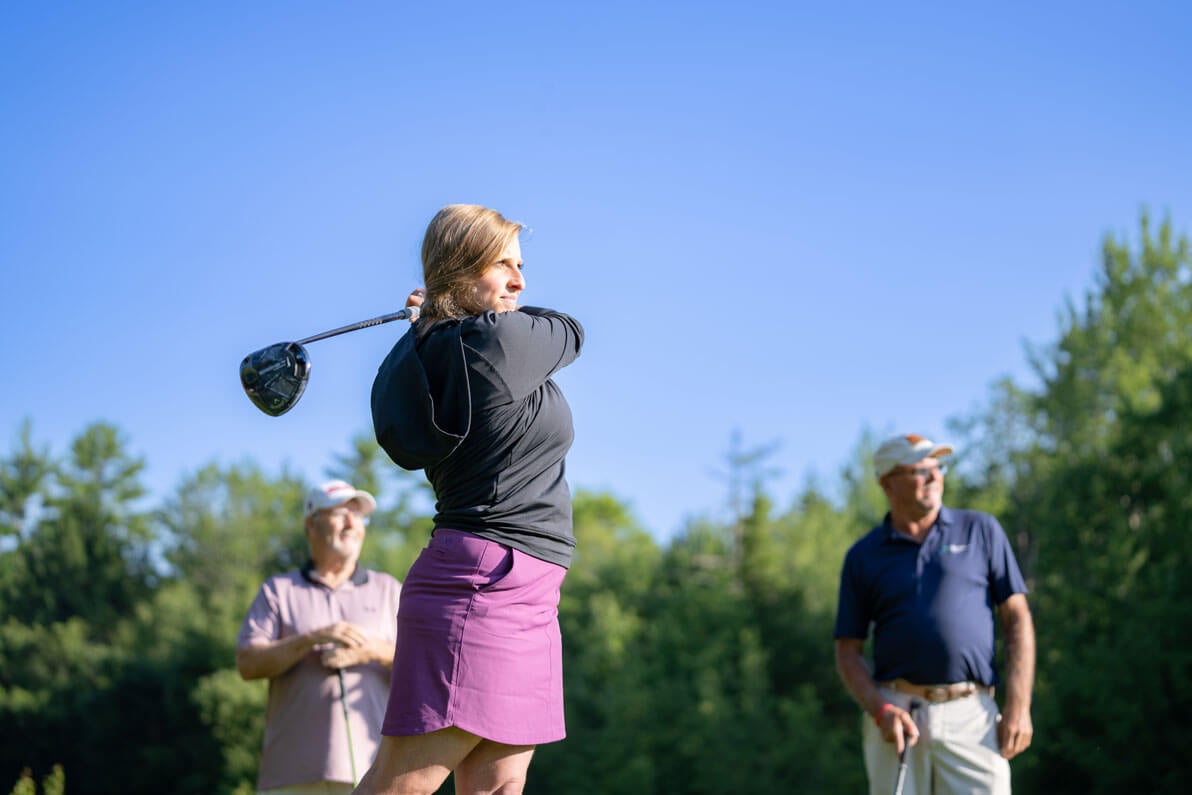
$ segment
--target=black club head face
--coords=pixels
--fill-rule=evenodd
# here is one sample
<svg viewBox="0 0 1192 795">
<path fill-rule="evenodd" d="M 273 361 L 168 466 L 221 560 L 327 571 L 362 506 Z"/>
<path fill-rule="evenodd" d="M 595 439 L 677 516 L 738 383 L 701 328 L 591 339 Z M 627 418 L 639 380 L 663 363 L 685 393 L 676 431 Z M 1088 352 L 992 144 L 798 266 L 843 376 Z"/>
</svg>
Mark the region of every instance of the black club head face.
<svg viewBox="0 0 1192 795">
<path fill-rule="evenodd" d="M 253 403 L 263 412 L 272 416 L 280 416 L 293 407 L 302 395 L 309 377 L 311 366 L 308 354 L 304 347 L 294 342 L 272 344 L 245 357 L 240 366 L 240 379 L 245 392 Z"/>
</svg>

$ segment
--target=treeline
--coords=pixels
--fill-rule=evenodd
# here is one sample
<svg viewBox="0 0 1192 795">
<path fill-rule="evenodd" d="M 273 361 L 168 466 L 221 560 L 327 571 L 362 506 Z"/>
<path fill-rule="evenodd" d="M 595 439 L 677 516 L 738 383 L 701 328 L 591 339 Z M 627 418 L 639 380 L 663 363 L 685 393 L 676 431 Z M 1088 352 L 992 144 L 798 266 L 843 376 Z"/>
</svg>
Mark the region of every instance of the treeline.
<svg viewBox="0 0 1192 795">
<path fill-rule="evenodd" d="M 1029 352 L 1037 384 L 998 383 L 980 409 L 954 422 L 950 436 L 962 449 L 948 482 L 948 503 L 987 510 L 1002 518 L 1030 582 L 1039 643 L 1034 746 L 1012 764 L 1018 793 L 1186 792 L 1192 770 L 1184 752 L 1192 738 L 1192 544 L 1187 537 L 1192 510 L 1192 264 L 1187 238 L 1143 217 L 1136 240 L 1106 238 L 1094 287 L 1064 307 L 1055 343 Z M 0 471 L 0 792 L 26 769 L 39 782 L 61 764 L 67 793 L 252 793 L 263 722 L 265 684 L 241 682 L 234 669 L 234 641 L 245 610 L 263 577 L 300 564 L 306 553 L 298 517 L 305 483 L 290 474 L 268 475 L 251 462 L 196 471 L 161 505 L 146 506 L 138 461 L 118 428 L 101 423 L 83 429 L 64 454 L 38 445 L 34 427 L 25 422 Z M 765 448 L 730 455 L 731 478 L 746 488 L 738 515 L 728 521 L 692 520 L 681 534 L 661 546 L 614 495 L 576 492 L 575 523 L 579 546 L 560 609 L 565 642 L 569 739 L 538 749 L 527 792 L 578 794 L 864 792 L 858 712 L 837 681 L 831 657 L 838 568 L 848 545 L 880 518 L 885 504 L 867 465 L 875 439 L 866 432 L 833 484 L 809 484 L 784 508 L 767 492 Z M 365 563 L 402 577 L 430 532 L 423 480 L 399 471 L 363 436 L 328 470 L 374 491 L 383 503 L 370 526 Z"/>
</svg>

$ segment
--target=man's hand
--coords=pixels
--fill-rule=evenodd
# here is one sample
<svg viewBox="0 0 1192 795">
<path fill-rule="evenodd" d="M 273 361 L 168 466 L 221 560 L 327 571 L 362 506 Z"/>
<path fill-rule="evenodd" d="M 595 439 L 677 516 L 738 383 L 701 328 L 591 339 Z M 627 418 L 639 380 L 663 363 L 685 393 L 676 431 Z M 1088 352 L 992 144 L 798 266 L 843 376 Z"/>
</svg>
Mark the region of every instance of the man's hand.
<svg viewBox="0 0 1192 795">
<path fill-rule="evenodd" d="M 905 746 L 916 744 L 919 738 L 919 731 L 910 713 L 892 704 L 886 704 L 875 718 L 878 727 L 885 741 L 894 743 L 897 753 L 901 754 Z"/>
<path fill-rule="evenodd" d="M 297 664 L 314 649 L 322 655 L 337 648 L 350 653 L 354 656 L 336 656 L 335 660 L 350 660 L 334 666 L 341 667 L 355 664 L 359 661 L 377 660 L 386 664 L 391 664 L 391 654 L 387 658 L 378 649 L 384 650 L 384 644 L 378 644 L 362 628 L 347 622 L 337 622 L 321 628 L 274 641 L 250 643 L 237 649 L 237 667 L 242 677 L 247 680 L 279 676 Z"/>
<path fill-rule="evenodd" d="M 1015 710 L 1006 710 L 1000 717 L 997 729 L 1000 752 L 1002 756 L 1008 760 L 1030 747 L 1033 735 L 1033 724 L 1028 710 Z"/>
<path fill-rule="evenodd" d="M 360 646 L 351 648 L 336 646 L 324 650 L 321 654 L 321 661 L 324 666 L 334 669 L 344 668 L 367 663 L 372 661 L 374 656 L 370 647 L 366 646 Z"/>
<path fill-rule="evenodd" d="M 324 649 L 320 653 L 320 661 L 326 668 L 339 669 L 371 663 L 379 663 L 386 666 L 392 666 L 394 650 L 394 644 L 390 641 L 380 638 L 366 637 L 364 642 L 353 646 L 347 646 L 337 643 Z"/>
<path fill-rule="evenodd" d="M 369 640 L 368 635 L 358 627 L 347 622 L 337 622 L 307 634 L 313 645 L 334 644 L 347 648 L 357 648 L 366 645 Z"/>
</svg>

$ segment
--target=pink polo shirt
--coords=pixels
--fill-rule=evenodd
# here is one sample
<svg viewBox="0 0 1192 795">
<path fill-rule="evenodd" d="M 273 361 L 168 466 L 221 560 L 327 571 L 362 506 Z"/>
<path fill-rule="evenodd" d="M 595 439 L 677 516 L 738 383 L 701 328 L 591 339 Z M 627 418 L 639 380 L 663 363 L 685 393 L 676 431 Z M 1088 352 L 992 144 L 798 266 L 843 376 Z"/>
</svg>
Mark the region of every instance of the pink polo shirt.
<svg viewBox="0 0 1192 795">
<path fill-rule="evenodd" d="M 337 671 L 322 666 L 318 647 L 282 675 L 270 679 L 263 749 L 258 777 L 259 790 L 319 781 L 353 782 Z M 253 642 L 275 641 L 341 621 L 357 625 L 370 635 L 395 642 L 400 583 L 390 575 L 357 567 L 351 578 L 334 590 L 308 577 L 309 568 L 271 577 L 260 587 L 238 635 L 238 649 Z M 357 776 L 363 776 L 371 764 L 380 741 L 380 730 L 389 694 L 390 669 L 376 662 L 343 669 Z"/>
</svg>

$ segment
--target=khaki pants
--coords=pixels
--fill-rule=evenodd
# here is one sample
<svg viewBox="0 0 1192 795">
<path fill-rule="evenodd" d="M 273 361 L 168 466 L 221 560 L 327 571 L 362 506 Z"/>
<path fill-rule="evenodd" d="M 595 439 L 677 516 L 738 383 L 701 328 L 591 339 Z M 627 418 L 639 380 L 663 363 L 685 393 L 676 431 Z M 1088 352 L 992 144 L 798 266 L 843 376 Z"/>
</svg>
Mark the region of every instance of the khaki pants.
<svg viewBox="0 0 1192 795">
<path fill-rule="evenodd" d="M 1007 795 L 1011 792 L 1009 762 L 1000 756 L 996 731 L 999 718 L 996 702 L 990 694 L 979 693 L 944 703 L 921 702 L 914 714 L 920 733 L 919 741 L 906 753 L 907 771 L 903 795 Z M 894 789 L 899 763 L 894 744 L 885 741 L 871 718 L 866 714 L 863 725 L 864 754 L 871 795 L 891 795 Z M 885 688 L 880 688 L 886 701 L 908 710 L 912 696 Z"/>
</svg>

